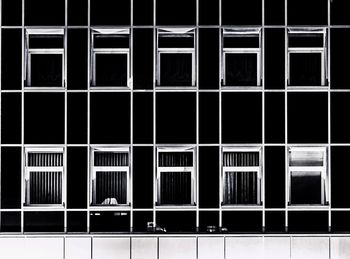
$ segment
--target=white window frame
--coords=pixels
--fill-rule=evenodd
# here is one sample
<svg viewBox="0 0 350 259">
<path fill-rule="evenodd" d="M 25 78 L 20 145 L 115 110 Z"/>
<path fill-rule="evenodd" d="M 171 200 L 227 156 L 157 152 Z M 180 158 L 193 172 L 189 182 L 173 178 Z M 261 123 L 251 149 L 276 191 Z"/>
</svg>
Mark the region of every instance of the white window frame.
<svg viewBox="0 0 350 259">
<path fill-rule="evenodd" d="M 25 70 L 24 77 L 26 84 L 23 86 L 28 89 L 61 89 L 65 87 L 66 80 L 65 75 L 65 48 L 66 50 L 65 43 L 65 36 L 64 29 L 26 29 L 25 32 Z M 62 55 L 62 80 L 61 78 L 62 86 L 31 86 L 31 59 L 32 55 L 45 55 Z M 58 36 L 63 35 L 63 48 L 39 48 L 31 49 L 29 46 L 30 35 L 42 35 L 40 36 L 51 35 Z"/>
<path fill-rule="evenodd" d="M 263 179 L 262 170 L 262 147 L 222 147 L 222 159 L 224 158 L 223 154 L 227 152 L 229 153 L 232 152 L 244 153 L 245 152 L 259 152 L 259 166 L 239 166 L 241 167 L 233 166 L 224 166 L 222 162 L 222 188 L 221 203 L 223 207 L 247 207 L 249 206 L 258 207 L 262 206 L 263 201 L 262 186 Z M 225 177 L 227 172 L 257 172 L 257 204 L 224 204 L 224 198 L 226 190 L 225 183 Z"/>
<path fill-rule="evenodd" d="M 325 28 L 321 28 L 309 29 L 302 28 L 298 29 L 288 28 L 288 38 L 287 61 L 287 83 L 288 87 L 294 88 L 317 87 L 326 87 L 327 85 L 328 72 L 327 59 L 327 44 L 328 46 L 327 37 L 327 32 Z M 312 53 L 319 53 L 321 56 L 321 86 L 311 86 L 307 85 L 303 86 L 297 86 L 291 85 L 290 80 L 291 75 L 290 74 L 290 54 L 309 54 Z M 323 47 L 289 47 L 289 35 L 293 35 L 291 34 L 296 34 L 300 35 L 305 34 L 323 34 Z"/>
<path fill-rule="evenodd" d="M 36 209 L 41 208 L 64 208 L 66 199 L 66 185 L 65 166 L 66 162 L 65 161 L 65 153 L 63 147 L 25 147 L 25 165 L 24 172 L 23 197 L 23 205 L 27 208 L 31 207 Z M 63 203 L 57 204 L 30 204 L 30 171 L 39 172 L 48 172 L 46 171 L 54 172 L 61 172 L 62 182 L 62 189 L 61 191 L 62 195 L 61 199 Z M 50 166 L 52 167 L 47 166 L 43 167 L 35 166 L 28 166 L 28 153 L 62 153 L 63 157 L 63 166 Z"/>
<path fill-rule="evenodd" d="M 104 209 L 113 208 L 130 207 L 131 203 L 130 172 L 130 161 L 131 163 L 130 154 L 130 147 L 92 147 L 90 151 L 91 152 L 90 159 L 90 203 L 89 201 L 90 207 Z M 104 171 L 118 171 L 126 172 L 127 176 L 127 196 L 125 204 L 119 204 L 115 205 L 111 204 L 106 205 L 96 204 L 92 203 L 96 200 L 96 176 L 97 172 L 102 172 Z M 95 152 L 107 152 L 124 153 L 128 153 L 128 162 L 129 166 L 94 166 L 94 157 Z"/>
<path fill-rule="evenodd" d="M 322 206 L 327 206 L 329 203 L 329 180 L 327 166 L 328 168 L 327 157 L 327 147 L 288 147 L 288 159 L 287 164 L 288 162 L 287 180 L 288 190 L 287 194 L 288 194 L 287 198 L 289 207 L 299 207 Z M 321 204 L 291 204 L 291 193 L 292 187 L 291 182 L 292 172 L 309 172 L 311 176 L 311 174 L 317 172 L 321 172 Z M 290 158 L 291 152 L 302 152 L 304 151 L 323 152 L 323 166 L 290 166 Z"/>
<path fill-rule="evenodd" d="M 194 147 L 157 147 L 157 154 L 156 160 L 157 166 L 156 185 L 155 183 L 156 189 L 156 206 L 163 207 L 183 207 L 188 208 L 186 207 L 196 206 L 197 202 L 196 192 L 197 188 L 196 183 L 196 152 Z M 161 189 L 161 174 L 164 172 L 191 172 L 191 204 L 176 205 L 168 204 L 159 204 L 161 197 L 160 191 Z M 180 152 L 178 153 L 188 152 L 192 153 L 193 159 L 193 163 L 192 167 L 163 167 L 159 166 L 159 153 L 165 153 L 167 152 Z"/>
<path fill-rule="evenodd" d="M 236 29 L 228 28 L 222 30 L 222 42 L 221 40 L 222 48 L 221 46 L 222 51 L 221 56 L 222 54 L 221 71 L 221 86 L 224 88 L 245 88 L 243 89 L 261 87 L 262 77 L 261 79 L 262 72 L 261 59 L 262 61 L 261 55 L 262 57 L 261 48 L 262 44 L 261 35 L 261 29 L 257 28 Z M 226 54 L 257 54 L 257 84 L 254 86 L 234 86 L 226 84 Z M 250 47 L 242 48 L 224 48 L 224 37 L 244 37 L 248 35 L 252 35 L 259 38 L 259 48 L 248 48 Z"/>
<path fill-rule="evenodd" d="M 196 32 L 194 28 L 182 28 L 184 29 L 176 28 L 168 28 L 166 29 L 157 29 L 156 47 L 157 49 L 156 51 L 157 55 L 156 59 L 157 63 L 156 72 L 156 87 L 170 89 L 174 89 L 181 88 L 179 89 L 187 88 L 185 89 L 192 88 L 196 88 Z M 161 54 L 191 54 L 192 58 L 192 74 L 191 85 L 185 86 L 179 86 L 165 85 L 161 83 Z M 162 35 L 179 35 L 179 37 L 187 34 L 193 34 L 193 48 L 163 48 L 159 47 L 159 38 Z"/>
<path fill-rule="evenodd" d="M 131 82 L 131 71 L 130 48 L 131 44 L 130 29 L 100 29 L 94 28 L 96 29 L 91 29 L 91 64 L 90 69 L 91 73 L 90 88 L 95 89 L 123 89 L 130 88 L 132 83 Z M 124 55 L 128 56 L 127 57 L 127 85 L 123 86 L 96 86 L 96 54 Z M 95 35 L 104 35 L 107 37 L 109 34 L 111 37 L 119 35 L 129 35 L 129 48 L 94 48 L 94 39 Z"/>
</svg>

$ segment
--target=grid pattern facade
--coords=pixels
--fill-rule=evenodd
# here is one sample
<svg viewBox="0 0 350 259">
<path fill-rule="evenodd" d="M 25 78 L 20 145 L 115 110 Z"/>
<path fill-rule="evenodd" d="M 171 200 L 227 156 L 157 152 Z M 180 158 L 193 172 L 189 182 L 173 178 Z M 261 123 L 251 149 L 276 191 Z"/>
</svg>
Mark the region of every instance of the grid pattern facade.
<svg viewBox="0 0 350 259">
<path fill-rule="evenodd" d="M 0 42 L 1 56 L 1 181 L 0 227 L 2 232 L 146 232 L 148 222 L 153 222 L 155 231 L 182 232 L 206 232 L 211 225 L 217 231 L 240 232 L 326 232 L 349 231 L 350 202 L 347 189 L 349 177 L 346 161 L 350 153 L 349 125 L 346 114 L 349 109 L 350 83 L 346 64 L 350 57 L 350 20 L 346 12 L 346 0 L 291 0 L 287 1 L 267 0 L 232 1 L 226 0 L 180 0 L 172 3 L 162 0 L 126 0 L 110 2 L 88 0 L 1 0 Z M 98 54 L 111 54 L 110 50 L 99 51 L 93 35 L 109 33 L 128 36 L 128 46 L 114 55 L 124 55 L 128 61 L 125 81 L 114 78 L 98 87 Z M 190 56 L 189 66 L 180 67 L 191 83 L 185 87 L 179 80 L 174 87 L 161 86 L 169 78 L 163 74 L 162 62 L 171 57 L 168 49 L 160 46 L 160 34 L 191 33 L 193 44 L 181 52 L 181 46 L 171 53 L 182 53 L 183 60 Z M 49 53 L 58 56 L 59 67 L 48 67 L 44 70 L 62 71 L 55 87 L 35 86 L 35 58 L 45 56 L 30 41 L 38 34 L 59 37 L 60 47 L 50 47 Z M 225 49 L 225 33 L 241 36 L 247 34 L 257 35 L 258 45 Z M 55 202 L 35 198 L 35 193 L 49 193 L 29 180 L 44 174 L 57 180 L 50 180 L 59 190 L 49 194 Z M 225 65 L 233 53 L 245 55 L 246 73 L 231 80 Z M 299 149 L 318 166 L 319 175 L 306 173 L 305 165 L 292 171 L 293 151 Z M 306 33 L 321 35 L 321 44 L 301 49 L 291 46 L 293 35 Z M 298 182 L 300 175 L 309 177 L 321 194 L 314 196 L 304 193 L 310 202 L 305 204 L 303 195 L 293 194 L 295 186 L 304 190 Z M 162 152 L 191 152 L 191 162 L 166 162 L 160 162 Z M 56 153 L 63 157 L 60 163 L 29 162 L 30 154 Z M 225 192 L 236 179 L 245 179 L 249 190 L 242 194 Z M 189 195 L 175 188 L 161 192 L 168 180 L 188 182 Z M 252 153 L 252 162 L 235 162 L 234 158 L 225 160 L 226 152 Z M 103 179 L 123 185 L 126 189 L 110 190 L 96 187 Z M 97 162 L 98 152 L 117 152 L 104 162 Z M 303 64 L 307 64 L 304 73 L 317 75 L 304 85 Z M 124 197 L 119 201 L 112 199 L 115 193 Z M 116 87 L 108 87 L 114 80 L 119 80 Z M 315 150 L 321 150 L 321 156 L 310 154 Z M 58 206 L 41 206 L 47 202 Z M 253 57 L 253 67 L 247 63 Z M 300 53 L 308 54 L 298 60 Z M 183 175 L 173 173 L 183 170 Z M 315 64 L 321 68 L 313 70 Z"/>
</svg>

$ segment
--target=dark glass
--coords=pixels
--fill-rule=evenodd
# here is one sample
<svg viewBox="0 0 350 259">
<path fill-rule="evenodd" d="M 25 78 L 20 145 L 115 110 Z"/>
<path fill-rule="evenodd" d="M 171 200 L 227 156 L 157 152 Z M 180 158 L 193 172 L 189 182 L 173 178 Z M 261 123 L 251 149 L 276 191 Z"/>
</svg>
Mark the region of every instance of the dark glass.
<svg viewBox="0 0 350 259">
<path fill-rule="evenodd" d="M 27 78 L 27 86 L 34 87 L 59 87 L 63 86 L 63 69 L 62 64 L 63 60 L 61 54 L 30 54 L 30 64 L 27 65 L 30 67 L 26 68 L 29 70 L 30 83 Z"/>
<path fill-rule="evenodd" d="M 280 233 L 285 231 L 285 212 L 283 211 L 266 211 L 265 214 L 265 230 L 266 232 L 275 233 Z"/>
<path fill-rule="evenodd" d="M 90 95 L 91 105 L 90 109 L 91 115 L 90 123 L 91 131 L 91 143 L 98 144 L 113 144 L 111 143 L 125 144 L 130 143 L 130 94 L 128 93 L 118 92 L 120 93 L 94 93 Z"/>
<path fill-rule="evenodd" d="M 161 53 L 160 56 L 160 80 L 159 85 L 164 86 L 192 86 L 192 53 Z"/>
<path fill-rule="evenodd" d="M 285 11 L 285 3 L 284 1 L 276 0 L 264 0 L 264 6 L 265 14 L 264 16 L 266 25 L 284 25 L 285 21 L 284 13 Z"/>
<path fill-rule="evenodd" d="M 34 26 L 57 26 L 65 24 L 65 0 L 56 0 L 52 1 L 38 0 L 25 0 L 25 25 Z"/>
<path fill-rule="evenodd" d="M 321 62 L 321 53 L 290 53 L 290 65 L 289 70 L 290 76 L 289 80 L 290 80 L 289 84 L 292 86 L 321 86 L 321 69 L 322 71 Z"/>
<path fill-rule="evenodd" d="M 156 3 L 156 21 L 157 25 L 195 25 L 196 21 L 196 0 L 178 0 L 173 2 L 164 0 L 158 0 Z"/>
<path fill-rule="evenodd" d="M 68 25 L 72 26 L 87 25 L 88 19 L 88 0 L 75 0 L 73 1 L 68 1 Z"/>
<path fill-rule="evenodd" d="M 202 232 L 207 232 L 208 234 L 208 227 L 212 226 L 216 227 L 216 231 L 213 232 L 218 232 L 219 230 L 219 212 L 217 211 L 200 211 L 199 214 L 199 231 Z"/>
<path fill-rule="evenodd" d="M 199 139 L 200 143 L 218 143 L 219 139 L 219 95 L 216 93 L 200 93 L 199 96 Z"/>
<path fill-rule="evenodd" d="M 219 23 L 219 2 L 215 0 L 199 0 L 199 24 L 202 25 L 218 25 Z"/>
<path fill-rule="evenodd" d="M 328 232 L 328 211 L 289 211 L 288 214 L 288 231 L 290 232 L 311 233 L 315 233 L 319 232 L 324 233 Z"/>
<path fill-rule="evenodd" d="M 95 74 L 96 86 L 127 86 L 128 75 L 127 54 L 96 54 L 95 63 L 96 68 Z"/>
<path fill-rule="evenodd" d="M 193 33 L 189 33 L 187 34 L 159 34 L 158 37 L 158 48 L 193 48 L 195 44 L 194 39 L 194 35 Z"/>
<path fill-rule="evenodd" d="M 331 215 L 331 228 L 332 232 L 347 232 L 347 234 L 350 230 L 350 220 L 349 222 L 350 212 L 348 211 L 333 211 Z"/>
<path fill-rule="evenodd" d="M 249 53 L 225 53 L 225 75 L 224 84 L 227 86 L 257 86 L 257 54 Z"/>
<path fill-rule="evenodd" d="M 288 93 L 288 143 L 327 143 L 328 135 L 328 108 L 327 110 L 328 101 L 326 93 Z"/>
<path fill-rule="evenodd" d="M 44 49 L 42 48 L 49 49 L 54 49 L 63 48 L 64 46 L 64 37 L 61 35 L 29 35 L 29 48 L 32 49 Z"/>
<path fill-rule="evenodd" d="M 328 0 L 311 0 L 307 1 L 299 0 L 288 0 L 287 8 L 288 12 L 287 16 L 289 25 L 327 25 L 327 6 Z"/>
<path fill-rule="evenodd" d="M 24 212 L 24 232 L 63 232 L 64 230 L 64 212 L 62 211 L 56 211 L 54 212 Z"/>
<path fill-rule="evenodd" d="M 196 212 L 194 211 L 165 211 L 161 212 L 157 212 L 156 215 L 156 224 L 162 228 L 165 228 L 167 232 L 182 232 L 180 233 L 189 232 L 195 232 L 196 230 Z"/>
<path fill-rule="evenodd" d="M 228 232 L 252 232 L 254 233 L 263 231 L 262 230 L 262 212 L 260 211 L 223 211 L 222 214 L 222 226 L 228 229 Z"/>
<path fill-rule="evenodd" d="M 284 93 L 267 93 L 266 91 L 265 96 L 265 143 L 284 143 L 285 139 L 285 113 L 284 109 L 285 101 L 285 97 Z"/>
<path fill-rule="evenodd" d="M 157 143 L 195 143 L 196 135 L 196 100 L 194 93 L 177 93 L 157 93 L 156 100 L 156 121 Z"/>
<path fill-rule="evenodd" d="M 94 37 L 93 45 L 95 49 L 98 48 L 129 48 L 130 42 L 129 34 L 112 35 L 108 34 L 95 34 Z"/>
<path fill-rule="evenodd" d="M 24 140 L 26 144 L 64 144 L 64 130 L 65 126 L 64 117 L 64 93 L 25 93 L 24 100 L 24 125 L 25 129 Z"/>
<path fill-rule="evenodd" d="M 317 205 L 321 205 L 321 198 L 322 194 L 321 189 L 321 184 L 322 180 L 321 176 L 321 172 L 301 172 L 291 171 L 291 179 L 290 183 L 291 195 L 290 199 L 291 205 L 311 205 L 309 204 Z"/>
<path fill-rule="evenodd" d="M 147 227 L 147 223 L 149 222 L 153 222 L 153 212 L 151 211 L 134 211 L 133 214 L 133 232 L 141 232 L 154 231 L 152 230 L 148 230 Z"/>
<path fill-rule="evenodd" d="M 87 144 L 87 93 L 69 93 L 67 97 L 67 137 L 68 143 L 73 144 Z"/>
<path fill-rule="evenodd" d="M 136 25 L 153 25 L 153 0 L 133 0 L 133 24 Z"/>
<path fill-rule="evenodd" d="M 150 144 L 153 143 L 153 97 L 152 93 L 134 93 L 133 100 L 133 140 L 134 143 L 146 144 L 146 143 Z"/>
<path fill-rule="evenodd" d="M 225 25 L 261 25 L 262 21 L 262 0 L 248 0 L 242 1 L 222 0 L 222 6 L 221 4 L 222 14 L 222 24 Z"/>
<path fill-rule="evenodd" d="M 225 35 L 223 39 L 223 47 L 226 48 L 259 48 L 259 44 L 260 39 L 257 34 L 254 35 L 241 35 L 237 36 L 229 35 Z"/>
<path fill-rule="evenodd" d="M 2 94 L 1 105 L 1 142 L 4 144 L 20 144 L 21 142 L 21 94 L 11 93 L 8 94 L 4 93 Z"/>
<path fill-rule="evenodd" d="M 130 21 L 131 5 L 130 0 L 109 1 L 91 0 L 90 4 L 91 24 L 94 25 L 130 25 Z"/>
<path fill-rule="evenodd" d="M 123 212 L 105 211 L 103 212 L 90 212 L 90 232 L 130 232 L 130 213 L 128 212 Z"/>
<path fill-rule="evenodd" d="M 68 211 L 67 214 L 67 232 L 87 232 L 87 212 L 83 211 Z"/>
<path fill-rule="evenodd" d="M 21 232 L 21 212 L 1 212 L 1 227 L 0 231 L 3 232 Z"/>
<path fill-rule="evenodd" d="M 312 34 L 308 34 L 302 33 L 304 34 L 289 34 L 288 37 L 288 45 L 290 48 L 299 47 L 318 47 L 322 48 L 324 44 L 324 35 L 321 33 L 317 34 L 313 33 Z"/>
<path fill-rule="evenodd" d="M 2 7 L 1 5 L 2 13 L 1 11 L 2 17 L 2 25 L 5 26 L 21 26 L 22 24 L 22 1 L 20 0 L 2 0 Z"/>
<path fill-rule="evenodd" d="M 339 0 L 335 1 L 331 1 L 331 24 L 334 25 L 350 25 L 350 18 L 348 14 L 348 4 L 349 4 L 347 0 Z"/>
<path fill-rule="evenodd" d="M 350 125 L 344 117 L 344 112 L 350 109 L 350 94 L 346 92 L 341 92 L 337 93 L 332 93 L 331 96 L 331 139 L 332 143 L 350 143 L 350 137 L 349 133 L 350 129 Z"/>
</svg>

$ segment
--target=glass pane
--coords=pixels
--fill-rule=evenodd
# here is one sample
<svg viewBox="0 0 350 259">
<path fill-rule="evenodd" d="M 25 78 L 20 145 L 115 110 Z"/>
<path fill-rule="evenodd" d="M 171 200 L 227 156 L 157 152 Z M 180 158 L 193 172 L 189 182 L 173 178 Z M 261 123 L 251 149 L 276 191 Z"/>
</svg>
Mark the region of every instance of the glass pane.
<svg viewBox="0 0 350 259">
<path fill-rule="evenodd" d="M 308 150 L 304 150 L 306 151 L 290 151 L 289 162 L 290 166 L 323 166 L 324 154 L 324 152 L 320 151 Z"/>
<path fill-rule="evenodd" d="M 62 80 L 63 71 L 62 70 L 62 54 L 30 54 L 30 79 L 31 81 L 29 86 L 40 87 L 58 87 L 63 85 Z"/>
<path fill-rule="evenodd" d="M 290 201 L 292 205 L 303 204 L 321 204 L 321 183 L 322 179 L 321 176 L 321 172 L 303 172 L 300 171 L 296 172 L 291 172 L 291 197 Z"/>
<path fill-rule="evenodd" d="M 94 48 L 129 48 L 129 36 L 128 34 L 112 35 L 102 35 L 104 34 L 98 35 L 99 34 L 95 35 L 93 45 L 94 43 Z"/>
<path fill-rule="evenodd" d="M 29 187 L 30 193 L 30 202 L 29 200 L 30 205 L 37 204 L 62 204 L 62 172 L 35 172 L 31 171 L 30 174 L 30 189 Z"/>
<path fill-rule="evenodd" d="M 224 200 L 224 204 L 230 204 L 234 205 L 243 204 L 257 204 L 257 186 L 258 188 L 257 181 L 257 172 L 225 172 L 225 187 Z"/>
<path fill-rule="evenodd" d="M 127 54 L 96 54 L 95 66 L 96 72 L 95 78 L 96 82 L 96 86 L 127 86 L 127 73 L 128 69 Z"/>
<path fill-rule="evenodd" d="M 321 53 L 290 53 L 290 68 L 289 75 L 290 85 L 295 86 L 321 86 Z"/>
<path fill-rule="evenodd" d="M 192 86 L 192 53 L 162 53 L 160 57 L 160 85 L 165 86 Z"/>
<path fill-rule="evenodd" d="M 129 164 L 128 157 L 128 153 L 110 152 L 95 152 L 94 161 L 94 166 L 128 166 Z"/>
<path fill-rule="evenodd" d="M 118 171 L 120 172 L 114 171 L 116 172 L 96 172 L 96 191 L 95 196 L 96 196 L 94 204 L 103 205 L 110 205 L 127 204 L 127 172 Z"/>
<path fill-rule="evenodd" d="M 42 48 L 46 49 L 50 49 L 54 48 L 55 49 L 59 49 L 64 47 L 64 40 L 63 35 L 29 35 L 29 48 L 32 49 L 42 49 Z"/>
<path fill-rule="evenodd" d="M 159 166 L 162 167 L 178 167 L 193 166 L 193 153 L 191 152 L 159 152 Z"/>
<path fill-rule="evenodd" d="M 161 172 L 160 194 L 161 201 L 160 201 L 162 205 L 167 204 L 174 205 L 191 204 L 191 172 Z"/>
<path fill-rule="evenodd" d="M 259 152 L 224 152 L 223 155 L 223 165 L 226 166 L 230 167 L 235 166 L 259 166 Z"/>
<path fill-rule="evenodd" d="M 232 53 L 225 53 L 225 86 L 257 86 L 257 54 L 251 53 L 247 54 L 247 53 L 242 54 Z"/>
</svg>

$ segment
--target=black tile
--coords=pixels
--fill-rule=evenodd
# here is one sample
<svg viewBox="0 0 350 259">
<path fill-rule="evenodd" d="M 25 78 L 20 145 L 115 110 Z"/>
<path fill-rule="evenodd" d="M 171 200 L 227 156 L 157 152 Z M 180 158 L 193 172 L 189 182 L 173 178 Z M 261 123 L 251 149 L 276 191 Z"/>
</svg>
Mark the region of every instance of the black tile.
<svg viewBox="0 0 350 259">
<path fill-rule="evenodd" d="M 262 0 L 248 0 L 242 1 L 222 0 L 222 6 L 221 4 L 222 14 L 222 24 L 225 25 L 261 25 L 262 21 Z"/>
<path fill-rule="evenodd" d="M 16 93 L 11 93 L 9 94 L 3 93 L 1 103 L 1 142 L 4 144 L 20 144 L 21 142 L 21 95 Z"/>
<path fill-rule="evenodd" d="M 130 25 L 130 13 L 131 7 L 130 0 L 109 1 L 91 0 L 90 3 L 91 25 Z"/>
<path fill-rule="evenodd" d="M 65 24 L 65 0 L 54 0 L 50 1 L 40 0 L 25 0 L 25 25 L 34 26 L 57 26 Z"/>
<path fill-rule="evenodd" d="M 199 143 L 219 143 L 219 95 L 216 93 L 200 93 L 199 96 Z"/>
<path fill-rule="evenodd" d="M 63 232 L 64 230 L 64 212 L 62 211 L 57 211 L 53 212 L 25 212 L 24 215 L 24 232 Z"/>
<path fill-rule="evenodd" d="M 265 96 L 265 143 L 285 143 L 285 112 L 284 108 L 285 102 L 285 97 L 284 93 L 267 93 L 266 91 Z"/>
<path fill-rule="evenodd" d="M 328 232 L 328 211 L 292 211 L 288 212 L 288 230 L 289 232 L 304 233 L 324 233 Z"/>
</svg>

